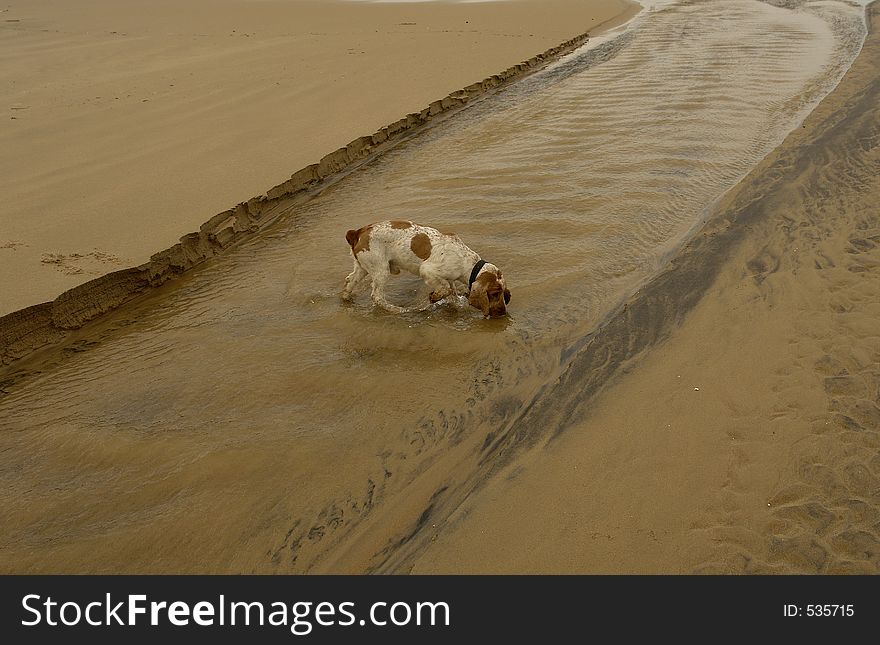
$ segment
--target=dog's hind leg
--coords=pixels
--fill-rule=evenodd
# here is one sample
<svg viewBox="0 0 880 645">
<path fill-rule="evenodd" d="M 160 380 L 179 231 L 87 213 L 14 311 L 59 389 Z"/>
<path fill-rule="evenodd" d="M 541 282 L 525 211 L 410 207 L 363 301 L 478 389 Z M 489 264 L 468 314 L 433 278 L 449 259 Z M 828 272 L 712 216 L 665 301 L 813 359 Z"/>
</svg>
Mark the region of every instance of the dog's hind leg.
<svg viewBox="0 0 880 645">
<path fill-rule="evenodd" d="M 373 303 L 391 313 L 399 314 L 405 313 L 409 310 L 395 305 L 387 301 L 384 294 L 384 289 L 389 277 L 389 273 L 380 271 L 372 275 L 372 287 L 371 296 Z"/>
<path fill-rule="evenodd" d="M 354 263 L 354 270 L 345 278 L 345 285 L 341 295 L 343 300 L 351 300 L 353 291 L 363 280 L 369 273 L 355 260 Z"/>
</svg>

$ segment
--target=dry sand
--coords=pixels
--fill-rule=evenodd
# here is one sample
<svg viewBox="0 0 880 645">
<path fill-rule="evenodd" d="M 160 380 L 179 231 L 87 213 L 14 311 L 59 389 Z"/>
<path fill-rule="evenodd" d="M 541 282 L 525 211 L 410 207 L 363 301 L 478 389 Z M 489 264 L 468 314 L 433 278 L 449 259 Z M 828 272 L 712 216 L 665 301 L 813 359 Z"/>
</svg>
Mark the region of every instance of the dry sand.
<svg viewBox="0 0 880 645">
<path fill-rule="evenodd" d="M 876 207 L 880 200 L 880 7 L 870 10 L 871 33 L 859 58 L 840 85 L 785 142 L 725 199 L 708 225 L 664 273 L 639 292 L 594 338 L 548 398 L 552 406 L 538 404 L 532 423 L 555 433 L 544 449 L 522 456 L 462 505 L 413 549 L 406 569 L 414 572 L 775 573 L 879 573 L 880 567 L 880 216 Z"/>
<path fill-rule="evenodd" d="M 623 21 L 639 7 L 628 0 L 527 0 L 480 3 L 381 3 L 287 0 L 125 0 L 92 0 L 74 3 L 59 0 L 12 1 L 0 11 L 0 77 L 7 115 L 0 130 L 0 189 L 5 199 L 0 221 L 0 315 L 53 298 L 65 290 L 110 271 L 141 264 L 216 213 L 261 193 L 325 154 L 443 96 L 604 23 L 606 27 Z"/>
</svg>

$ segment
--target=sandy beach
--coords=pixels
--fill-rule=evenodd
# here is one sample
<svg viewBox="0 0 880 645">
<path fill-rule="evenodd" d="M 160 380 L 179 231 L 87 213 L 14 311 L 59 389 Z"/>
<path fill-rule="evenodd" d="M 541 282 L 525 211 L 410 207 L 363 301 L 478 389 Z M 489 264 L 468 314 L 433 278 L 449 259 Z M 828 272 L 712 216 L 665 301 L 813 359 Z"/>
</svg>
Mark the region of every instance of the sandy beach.
<svg viewBox="0 0 880 645">
<path fill-rule="evenodd" d="M 719 205 L 712 219 L 664 273 L 639 292 L 596 336 L 572 372 L 576 412 L 567 418 L 547 416 L 533 422 L 556 428 L 545 447 L 519 460 L 451 514 L 432 542 L 412 558 L 410 572 L 464 572 L 721 573 L 876 574 L 880 569 L 880 510 L 877 493 L 880 482 L 880 281 L 880 220 L 876 206 L 880 193 L 880 80 L 875 73 L 880 56 L 880 7 L 869 11 L 871 32 L 859 58 L 835 92 Z"/>
<path fill-rule="evenodd" d="M 40 268 L 1 272 L 20 305 L 148 257 L 221 210 L 283 181 L 274 193 L 215 216 L 165 261 L 162 279 L 132 273 L 132 291 L 92 290 L 114 305 L 102 311 L 69 299 L 29 310 L 58 335 L 27 334 L 0 350 L 0 572 L 15 573 L 453 573 L 847 574 L 880 572 L 880 281 L 880 78 L 880 6 L 847 2 L 659 1 L 633 17 L 632 5 L 616 2 L 535 2 L 346 4 L 342 20 L 336 3 L 216 1 L 213 16 L 177 11 L 179 32 L 158 9 L 146 22 L 101 0 L 58 32 L 15 26 L 64 16 L 57 3 L 9 6 L 11 42 L 34 48 L 28 64 L 69 84 L 67 94 L 30 76 L 9 120 L 15 134 L 0 133 L 20 157 L 3 156 L 12 203 L 0 258 Z M 486 320 L 455 299 L 406 316 L 377 311 L 366 292 L 343 304 L 338 295 L 352 259 L 343 232 L 374 219 L 367 210 L 451 229 L 503 269 L 513 295 L 507 320 Z M 519 73 L 511 65 L 577 35 L 583 21 L 611 25 L 633 20 Z M 401 276 L 388 290 L 392 302 L 427 301 L 427 289 L 416 277 Z M 411 133 L 391 147 L 382 127 L 415 109 Z M 474 88 L 471 102 L 445 94 L 513 68 L 511 81 Z M 284 186 L 319 186 L 341 155 L 350 165 L 307 199 Z M 58 54 L 72 65 L 88 63 L 102 85 L 89 104 L 92 81 L 71 76 Z M 52 173 L 29 161 L 55 149 L 53 139 L 66 140 Z M 302 56 L 295 84 L 280 53 Z M 113 108 L 115 85 L 142 89 Z M 332 151 L 298 183 L 289 174 Z M 279 24 L 298 11 L 309 18 L 295 28 Z M 337 148 L 376 130 L 364 148 Z M 29 99 L 78 95 L 82 104 Z"/>
<path fill-rule="evenodd" d="M 0 132 L 0 187 L 6 203 L 0 216 L 0 315 L 53 299 L 67 289 L 114 270 L 139 265 L 219 212 L 262 193 L 320 157 L 446 95 L 595 27 L 623 22 L 639 6 L 627 0 L 379 3 L 326 0 L 198 0 L 193 2 L 92 0 L 75 3 L 53 0 L 37 0 L 5 4 L 0 17 L 4 122 Z"/>
</svg>

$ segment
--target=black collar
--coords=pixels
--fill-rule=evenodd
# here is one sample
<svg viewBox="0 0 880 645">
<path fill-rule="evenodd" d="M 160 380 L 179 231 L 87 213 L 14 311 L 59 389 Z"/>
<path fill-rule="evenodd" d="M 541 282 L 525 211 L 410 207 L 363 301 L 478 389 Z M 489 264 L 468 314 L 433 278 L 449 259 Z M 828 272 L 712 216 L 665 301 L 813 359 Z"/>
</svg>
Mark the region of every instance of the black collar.
<svg viewBox="0 0 880 645">
<path fill-rule="evenodd" d="M 474 266 L 470 275 L 468 286 L 469 292 L 477 276 L 483 267 L 486 263 L 484 260 L 480 259 Z"/>
</svg>

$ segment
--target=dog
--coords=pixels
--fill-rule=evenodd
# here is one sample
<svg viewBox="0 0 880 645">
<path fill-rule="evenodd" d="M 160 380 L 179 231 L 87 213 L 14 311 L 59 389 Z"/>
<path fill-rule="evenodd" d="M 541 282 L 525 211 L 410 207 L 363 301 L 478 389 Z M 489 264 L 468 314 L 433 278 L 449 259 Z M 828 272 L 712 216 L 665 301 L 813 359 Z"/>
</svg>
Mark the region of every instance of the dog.
<svg viewBox="0 0 880 645">
<path fill-rule="evenodd" d="M 485 318 L 505 317 L 511 297 L 500 268 L 484 261 L 455 235 L 442 233 L 436 229 L 403 220 L 394 220 L 374 223 L 346 233 L 346 240 L 350 246 L 354 261 L 353 271 L 346 277 L 342 296 L 343 300 L 350 300 L 354 289 L 369 275 L 372 282 L 371 298 L 375 304 L 392 313 L 406 313 L 414 309 L 400 307 L 387 301 L 384 290 L 389 278 L 403 270 L 421 277 L 431 291 L 429 298 L 432 304 L 457 293 L 456 282 L 466 286 L 469 304 L 482 312 Z"/>
</svg>

